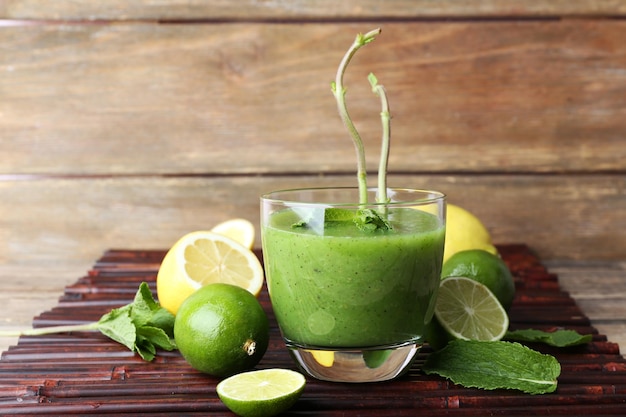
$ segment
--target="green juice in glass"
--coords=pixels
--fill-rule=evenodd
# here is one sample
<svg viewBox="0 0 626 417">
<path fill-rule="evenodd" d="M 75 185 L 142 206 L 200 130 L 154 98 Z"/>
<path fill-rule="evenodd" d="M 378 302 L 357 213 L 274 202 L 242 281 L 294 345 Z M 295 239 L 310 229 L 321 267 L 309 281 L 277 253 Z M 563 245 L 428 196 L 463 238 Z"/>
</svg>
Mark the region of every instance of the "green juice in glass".
<svg viewBox="0 0 626 417">
<path fill-rule="evenodd" d="M 392 230 L 368 232 L 360 231 L 352 221 L 331 222 L 319 227 L 297 227 L 303 217 L 292 209 L 284 209 L 273 213 L 263 231 L 265 266 L 272 304 L 285 341 L 303 347 L 335 349 L 340 348 L 383 347 L 421 341 L 425 325 L 432 319 L 435 297 L 439 285 L 444 242 L 445 228 L 437 217 L 424 211 L 408 208 L 391 208 L 387 214 Z"/>
</svg>

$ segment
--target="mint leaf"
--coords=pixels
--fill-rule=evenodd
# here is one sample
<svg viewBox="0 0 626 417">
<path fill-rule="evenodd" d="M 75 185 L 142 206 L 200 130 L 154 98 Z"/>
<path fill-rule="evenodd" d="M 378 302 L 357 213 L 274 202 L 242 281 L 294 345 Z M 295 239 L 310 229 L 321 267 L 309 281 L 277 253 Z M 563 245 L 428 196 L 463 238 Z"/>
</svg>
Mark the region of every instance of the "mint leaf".
<svg viewBox="0 0 626 417">
<path fill-rule="evenodd" d="M 133 303 L 129 304 L 130 308 L 130 316 L 133 322 L 138 329 L 145 326 L 155 327 L 163 330 L 169 337 L 173 338 L 173 329 L 175 318 L 169 311 L 161 307 L 159 303 L 155 301 L 147 283 L 143 282 L 140 286 L 137 292 Z"/>
<path fill-rule="evenodd" d="M 360 230 L 372 232 L 378 230 L 390 230 L 391 228 L 390 224 L 374 210 L 370 209 L 358 209 L 354 218 L 354 222 Z"/>
<path fill-rule="evenodd" d="M 159 309 L 160 307 L 153 298 L 147 283 L 143 282 L 140 285 L 133 302 L 130 306 L 132 306 L 131 313 L 134 322 L 138 325 L 143 325 L 148 323 L 154 311 Z"/>
<path fill-rule="evenodd" d="M 557 379 L 561 371 L 560 363 L 552 356 L 542 354 L 518 343 L 505 342 L 501 341 L 494 342 L 455 340 L 442 349 L 430 354 L 422 368 L 426 374 L 436 374 L 449 379 L 455 383 L 467 387 L 472 387 L 490 390 L 495 389 L 514 389 L 533 394 L 539 394 L 553 392 L 557 387 Z"/>
<path fill-rule="evenodd" d="M 144 360 L 149 361 L 153 360 L 155 356 L 157 347 L 170 351 L 176 348 L 175 344 L 171 338 L 166 334 L 164 330 L 156 327 L 146 326 L 137 329 L 137 339 L 135 347 L 135 350 Z"/>
<path fill-rule="evenodd" d="M 157 347 L 167 350 L 177 349 L 173 336 L 173 329 L 175 318 L 170 312 L 162 307 L 154 299 L 147 283 L 142 281 L 136 294 L 133 302 L 122 307 L 113 309 L 104 315 L 96 322 L 91 322 L 82 324 L 55 326 L 15 331 L 0 332 L 0 336 L 17 336 L 28 335 L 33 336 L 68 332 L 89 331 L 98 330 L 104 335 L 125 346 L 132 351 L 138 353 L 144 360 L 151 361 L 155 356 Z"/>
<path fill-rule="evenodd" d="M 370 209 L 362 209 L 356 210 L 336 208 L 323 208 L 323 213 L 316 210 L 308 212 L 301 212 L 297 213 L 301 220 L 292 224 L 291 228 L 306 228 L 316 230 L 320 232 L 325 228 L 348 222 L 353 222 L 360 231 L 371 232 L 379 230 L 390 230 L 391 226 L 377 211 Z"/>
<path fill-rule="evenodd" d="M 173 338 L 174 315 L 162 307 L 154 299 L 147 283 L 141 282 L 133 302 L 125 306 L 112 310 L 101 317 L 97 324 L 97 329 L 106 336 L 122 344 L 132 351 L 137 353 L 145 360 L 150 361 L 154 359 L 157 347 L 167 350 L 172 350 L 176 348 Z"/>
<path fill-rule="evenodd" d="M 134 350 L 136 338 L 136 329 L 135 325 L 130 317 L 130 305 L 128 305 L 120 308 L 114 309 L 102 316 L 98 322 L 97 328 L 101 333 L 132 350 Z"/>
<path fill-rule="evenodd" d="M 169 336 L 163 329 L 149 326 L 146 326 L 136 330 L 139 335 L 146 338 L 154 345 L 162 349 L 170 351 L 176 349 L 176 345 L 174 339 Z"/>
<path fill-rule="evenodd" d="M 297 222 L 293 223 L 291 226 L 291 228 L 303 228 L 307 227 L 308 222 L 306 220 L 302 219 Z"/>
<path fill-rule="evenodd" d="M 548 332 L 532 329 L 525 329 L 523 330 L 509 331 L 505 334 L 504 339 L 512 341 L 541 343 L 557 347 L 566 347 L 584 344 L 588 343 L 592 341 L 592 334 L 582 335 L 575 331 L 571 330 L 557 330 L 552 332 Z"/>
</svg>

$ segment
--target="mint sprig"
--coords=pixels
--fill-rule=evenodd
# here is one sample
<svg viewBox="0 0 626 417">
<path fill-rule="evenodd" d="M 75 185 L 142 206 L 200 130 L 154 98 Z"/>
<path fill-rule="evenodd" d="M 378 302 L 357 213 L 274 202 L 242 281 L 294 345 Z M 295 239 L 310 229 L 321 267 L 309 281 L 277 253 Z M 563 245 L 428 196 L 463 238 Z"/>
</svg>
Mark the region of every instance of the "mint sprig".
<svg viewBox="0 0 626 417">
<path fill-rule="evenodd" d="M 592 335 L 590 334 L 582 335 L 573 330 L 562 329 L 550 332 L 533 329 L 524 329 L 522 330 L 509 331 L 505 334 L 504 339 L 511 341 L 527 342 L 534 343 L 540 343 L 556 347 L 569 347 L 588 343 L 592 341 Z"/>
<path fill-rule="evenodd" d="M 158 348 L 170 351 L 177 348 L 173 337 L 174 315 L 162 307 L 153 297 L 147 283 L 142 281 L 136 294 L 133 302 L 122 307 L 114 309 L 102 316 L 97 322 L 75 325 L 55 326 L 14 331 L 0 331 L 0 336 L 14 337 L 21 336 L 31 336 L 80 331 L 99 331 L 106 336 L 125 346 L 132 351 L 138 353 L 143 360 L 152 361 Z"/>
<path fill-rule="evenodd" d="M 359 229 L 363 231 L 372 232 L 378 230 L 390 230 L 391 228 L 390 224 L 380 214 L 375 211 L 371 209 L 358 209 L 353 220 L 354 222 Z"/>
<path fill-rule="evenodd" d="M 365 208 L 356 210 L 336 208 L 324 208 L 323 222 L 319 213 L 316 215 L 312 212 L 308 215 L 300 213 L 303 217 L 298 221 L 291 225 L 292 228 L 306 228 L 320 231 L 326 228 L 332 227 L 339 224 L 352 223 L 361 231 L 368 232 L 391 230 L 392 228 L 388 221 L 376 211 L 371 209 Z"/>
<path fill-rule="evenodd" d="M 540 394 L 554 392 L 557 387 L 557 379 L 561 371 L 560 363 L 553 356 L 542 354 L 518 343 L 499 341 L 490 342 L 482 341 L 454 340 L 441 350 L 431 353 L 421 369 L 428 374 L 436 374 L 449 379 L 459 385 L 490 390 L 497 389 L 514 389 L 533 394 Z"/>
</svg>

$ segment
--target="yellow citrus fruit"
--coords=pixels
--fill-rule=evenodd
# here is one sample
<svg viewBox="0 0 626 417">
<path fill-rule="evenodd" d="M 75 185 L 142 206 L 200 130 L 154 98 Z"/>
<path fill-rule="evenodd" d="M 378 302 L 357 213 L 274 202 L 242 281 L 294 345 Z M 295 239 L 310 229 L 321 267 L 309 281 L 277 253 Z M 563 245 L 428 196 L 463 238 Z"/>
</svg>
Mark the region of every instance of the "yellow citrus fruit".
<svg viewBox="0 0 626 417">
<path fill-rule="evenodd" d="M 253 224 L 248 220 L 240 218 L 234 218 L 220 223 L 214 226 L 211 231 L 228 237 L 238 242 L 248 249 L 252 249 L 255 237 L 255 229 Z"/>
<path fill-rule="evenodd" d="M 265 369 L 237 374 L 221 381 L 216 388 L 219 397 L 230 410 L 241 417 L 270 417 L 281 413 L 292 407 L 300 397 L 306 384 L 304 376 L 297 372 L 285 369 Z"/>
<path fill-rule="evenodd" d="M 226 283 L 236 285 L 245 289 L 254 295 L 258 295 L 262 287 L 264 279 L 264 273 L 260 261 L 252 251 L 230 238 L 210 231 L 196 231 L 188 234 L 179 239 L 165 255 L 157 275 L 157 296 L 161 305 L 175 315 L 181 303 L 194 292 L 205 285 L 215 283 Z"/>
<path fill-rule="evenodd" d="M 314 359 L 321 365 L 325 367 L 331 367 L 334 363 L 335 355 L 335 351 L 313 350 L 309 350 Z"/>
<path fill-rule="evenodd" d="M 443 262 L 447 261 L 451 256 L 460 251 L 472 249 L 481 249 L 497 255 L 497 249 L 493 246 L 489 232 L 480 220 L 473 214 L 467 210 L 458 206 L 448 203 L 447 208 L 445 241 Z"/>
<path fill-rule="evenodd" d="M 178 349 L 187 362 L 195 369 L 208 374 L 221 377 L 230 375 L 252 368 L 260 361 L 267 349 L 269 341 L 269 325 L 267 316 L 259 302 L 252 294 L 238 286 L 218 283 L 205 286 L 196 291 L 182 303 L 175 318 L 174 329 L 174 338 Z"/>
</svg>

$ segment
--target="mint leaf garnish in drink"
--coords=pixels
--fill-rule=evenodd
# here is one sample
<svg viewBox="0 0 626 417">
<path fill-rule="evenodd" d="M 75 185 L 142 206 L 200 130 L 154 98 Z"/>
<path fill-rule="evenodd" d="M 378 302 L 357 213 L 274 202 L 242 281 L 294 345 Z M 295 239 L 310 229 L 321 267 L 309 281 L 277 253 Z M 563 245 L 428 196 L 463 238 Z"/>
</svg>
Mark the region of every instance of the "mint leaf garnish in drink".
<svg viewBox="0 0 626 417">
<path fill-rule="evenodd" d="M 524 330 L 508 331 L 503 338 L 510 341 L 529 342 L 541 343 L 557 347 L 566 347 L 584 344 L 588 343 L 592 341 L 592 334 L 582 335 L 573 330 L 565 330 L 565 329 L 549 332 L 533 329 L 522 329 Z"/>
<path fill-rule="evenodd" d="M 323 211 L 323 225 L 322 222 L 322 217 L 318 210 L 314 210 L 309 213 L 300 212 L 301 219 L 291 225 L 292 228 L 306 228 L 320 231 L 327 228 L 346 223 L 354 223 L 359 230 L 367 232 L 372 232 L 378 230 L 390 230 L 391 226 L 379 213 L 371 209 L 353 209 L 325 208 Z"/>
<path fill-rule="evenodd" d="M 150 361 L 154 359 L 157 347 L 166 350 L 172 350 L 176 348 L 173 336 L 174 315 L 164 308 L 153 298 L 147 283 L 143 282 L 140 285 L 133 302 L 122 307 L 114 309 L 104 315 L 96 322 L 76 325 L 56 326 L 31 329 L 19 331 L 6 331 L 0 332 L 0 336 L 32 336 L 67 332 L 78 331 L 91 331 L 96 330 L 137 353 L 146 361 Z"/>
<path fill-rule="evenodd" d="M 495 389 L 514 389 L 533 394 L 541 394 L 555 391 L 557 387 L 557 379 L 561 371 L 560 363 L 552 356 L 542 354 L 518 343 L 505 342 L 501 341 L 489 342 L 453 340 L 446 347 L 429 355 L 421 370 L 428 374 L 436 374 L 449 379 L 459 385 L 490 390 Z"/>
<path fill-rule="evenodd" d="M 389 224 L 380 214 L 375 211 L 371 209 L 360 209 L 356 211 L 356 215 L 353 220 L 359 229 L 363 231 L 389 230 L 392 228 Z"/>
</svg>

